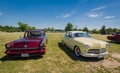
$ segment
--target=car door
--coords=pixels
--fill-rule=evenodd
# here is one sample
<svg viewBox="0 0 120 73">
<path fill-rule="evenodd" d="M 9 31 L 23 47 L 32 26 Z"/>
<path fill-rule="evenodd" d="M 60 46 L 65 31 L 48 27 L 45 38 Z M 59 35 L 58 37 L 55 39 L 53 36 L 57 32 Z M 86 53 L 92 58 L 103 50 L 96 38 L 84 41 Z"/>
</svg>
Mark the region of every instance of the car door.
<svg viewBox="0 0 120 73">
<path fill-rule="evenodd" d="M 70 49 L 73 49 L 74 44 L 74 40 L 72 39 L 74 39 L 72 33 L 70 31 L 68 41 L 68 45 Z"/>
<path fill-rule="evenodd" d="M 72 49 L 73 41 L 72 32 L 68 32 L 66 35 L 65 40 L 66 45 L 71 49 Z"/>
<path fill-rule="evenodd" d="M 119 32 L 116 37 L 119 42 L 120 40 L 120 32 Z"/>
<path fill-rule="evenodd" d="M 70 47 L 67 45 L 70 43 L 68 42 L 69 36 L 69 32 L 67 32 L 64 37 L 63 40 L 63 41 L 66 45 L 66 46 Z"/>
</svg>

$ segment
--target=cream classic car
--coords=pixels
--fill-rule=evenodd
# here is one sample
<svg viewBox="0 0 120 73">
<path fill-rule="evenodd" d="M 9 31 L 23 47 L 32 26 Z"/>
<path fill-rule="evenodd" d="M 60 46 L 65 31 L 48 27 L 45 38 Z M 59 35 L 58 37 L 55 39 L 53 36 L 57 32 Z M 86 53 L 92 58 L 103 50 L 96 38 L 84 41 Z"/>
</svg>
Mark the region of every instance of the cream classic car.
<svg viewBox="0 0 120 73">
<path fill-rule="evenodd" d="M 99 40 L 95 39 L 90 37 L 88 33 L 81 31 L 70 31 L 66 32 L 66 33 L 62 40 L 62 44 L 64 44 L 72 50 L 73 50 L 75 55 L 77 56 L 81 56 L 79 55 L 86 57 L 91 57 L 104 58 L 108 53 L 107 49 L 109 48 L 109 43 Z"/>
</svg>

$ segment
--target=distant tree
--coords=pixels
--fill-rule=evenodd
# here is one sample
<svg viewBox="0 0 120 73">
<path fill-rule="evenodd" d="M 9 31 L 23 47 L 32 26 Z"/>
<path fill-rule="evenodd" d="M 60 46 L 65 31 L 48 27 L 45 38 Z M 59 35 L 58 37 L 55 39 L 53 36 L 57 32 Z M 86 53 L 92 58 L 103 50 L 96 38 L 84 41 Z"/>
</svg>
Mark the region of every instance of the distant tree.
<svg viewBox="0 0 120 73">
<path fill-rule="evenodd" d="M 106 26 L 104 24 L 101 28 L 100 33 L 102 34 L 106 34 Z"/>
<path fill-rule="evenodd" d="M 27 30 L 31 30 L 33 28 L 31 26 L 27 26 L 26 29 Z"/>
<path fill-rule="evenodd" d="M 65 31 L 72 31 L 73 27 L 73 24 L 71 23 L 67 23 L 67 26 L 65 27 Z"/>
<path fill-rule="evenodd" d="M 1 32 L 3 28 L 0 24 L 0 30 Z"/>
<path fill-rule="evenodd" d="M 26 24 L 22 22 L 18 22 L 19 28 L 21 31 L 30 30 L 35 29 L 35 27 L 32 27 L 27 24 Z"/>
<path fill-rule="evenodd" d="M 47 31 L 50 31 L 52 29 L 49 27 L 48 26 Z"/>
<path fill-rule="evenodd" d="M 51 32 L 55 31 L 54 30 L 53 26 L 51 29 Z"/>
<path fill-rule="evenodd" d="M 56 30 L 52 27 L 47 27 L 49 28 L 44 28 L 44 30 L 52 32 L 54 32 Z"/>
<path fill-rule="evenodd" d="M 37 29 L 35 27 L 31 27 L 30 31 L 31 30 Z"/>
<path fill-rule="evenodd" d="M 55 32 L 64 32 L 64 30 L 62 29 L 54 29 Z"/>
<path fill-rule="evenodd" d="M 80 28 L 77 30 L 81 31 L 83 29 Z"/>
<path fill-rule="evenodd" d="M 120 29 L 114 28 L 113 27 L 113 32 L 118 32 L 119 30 Z"/>
<path fill-rule="evenodd" d="M 26 24 L 22 22 L 18 22 L 19 28 L 22 30 L 20 31 L 24 31 L 28 29 L 28 24 Z"/>
<path fill-rule="evenodd" d="M 77 31 L 78 30 L 75 26 L 75 28 L 73 28 L 73 31 Z"/>
<path fill-rule="evenodd" d="M 112 34 L 113 30 L 112 28 L 108 28 L 106 29 L 109 34 Z"/>
<path fill-rule="evenodd" d="M 99 32 L 99 30 L 95 29 L 94 28 L 91 32 L 95 34 L 98 34 Z"/>
<path fill-rule="evenodd" d="M 11 32 L 17 32 L 19 30 L 18 27 L 8 26 L 9 25 L 4 26 L 0 25 L 0 31 Z"/>
<path fill-rule="evenodd" d="M 89 31 L 90 30 L 86 27 L 84 27 L 82 31 L 84 31 L 88 33 Z"/>
</svg>

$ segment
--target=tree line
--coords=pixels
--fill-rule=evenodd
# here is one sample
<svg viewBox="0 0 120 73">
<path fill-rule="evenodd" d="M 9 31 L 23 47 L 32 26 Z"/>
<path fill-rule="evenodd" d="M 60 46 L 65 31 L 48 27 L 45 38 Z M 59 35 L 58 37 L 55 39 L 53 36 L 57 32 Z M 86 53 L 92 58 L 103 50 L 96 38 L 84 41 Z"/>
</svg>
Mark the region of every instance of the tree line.
<svg viewBox="0 0 120 73">
<path fill-rule="evenodd" d="M 114 34 L 116 32 L 120 32 L 120 29 L 114 28 L 109 28 L 111 27 L 108 28 L 107 29 L 105 25 L 104 25 L 100 28 L 102 29 L 94 29 L 90 30 L 86 27 L 82 28 L 84 29 L 73 27 L 75 26 L 71 23 L 67 23 L 66 28 L 65 26 L 65 31 L 84 31 L 88 33 L 99 34 Z"/>
<path fill-rule="evenodd" d="M 81 28 L 73 27 L 75 26 L 71 23 L 67 23 L 64 29 L 56 29 L 52 27 L 49 27 L 43 29 L 49 32 L 60 32 L 73 31 L 84 31 L 88 33 L 99 34 L 112 34 L 116 32 L 120 32 L 120 29 L 114 28 L 106 28 L 106 26 L 104 25 L 100 28 L 102 29 L 94 29 L 90 30 L 86 27 Z M 27 30 L 32 30 L 37 28 L 30 26 L 27 24 L 22 22 L 18 22 L 18 26 L 20 27 L 7 26 L 9 25 L 5 26 L 0 25 L 0 31 L 11 32 L 23 32 Z"/>
<path fill-rule="evenodd" d="M 117 32 L 120 32 L 120 29 L 114 28 L 106 28 L 106 26 L 104 25 L 100 27 L 102 28 L 98 29 L 95 29 L 89 30 L 88 27 L 79 28 L 75 27 L 74 26 L 72 23 L 67 23 L 64 29 L 56 29 L 52 27 L 44 28 L 46 31 L 51 32 L 61 32 L 74 31 L 84 31 L 88 33 L 97 34 L 113 34 Z"/>
<path fill-rule="evenodd" d="M 27 24 L 22 22 L 18 22 L 19 27 L 7 26 L 9 25 L 4 26 L 0 25 L 0 31 L 9 32 L 23 32 L 27 30 L 37 29 L 34 27 L 32 27 Z"/>
</svg>

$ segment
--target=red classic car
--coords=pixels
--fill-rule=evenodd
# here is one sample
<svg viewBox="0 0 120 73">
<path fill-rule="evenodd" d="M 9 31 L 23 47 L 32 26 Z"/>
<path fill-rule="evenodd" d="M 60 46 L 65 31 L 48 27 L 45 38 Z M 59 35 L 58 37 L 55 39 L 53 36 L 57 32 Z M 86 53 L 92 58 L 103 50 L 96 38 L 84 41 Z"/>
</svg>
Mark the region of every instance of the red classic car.
<svg viewBox="0 0 120 73">
<path fill-rule="evenodd" d="M 27 57 L 31 56 L 44 55 L 46 51 L 47 38 L 45 34 L 45 31 L 41 30 L 28 30 L 30 31 L 26 31 L 24 34 L 24 37 L 17 40 L 15 40 L 6 44 L 5 43 L 6 51 L 5 53 L 9 56 L 14 56 Z"/>
<path fill-rule="evenodd" d="M 120 32 L 117 32 L 115 35 L 111 36 L 107 36 L 107 39 L 110 40 L 114 43 L 119 43 L 120 41 Z"/>
</svg>

